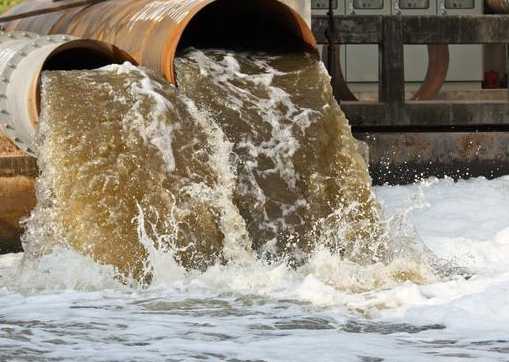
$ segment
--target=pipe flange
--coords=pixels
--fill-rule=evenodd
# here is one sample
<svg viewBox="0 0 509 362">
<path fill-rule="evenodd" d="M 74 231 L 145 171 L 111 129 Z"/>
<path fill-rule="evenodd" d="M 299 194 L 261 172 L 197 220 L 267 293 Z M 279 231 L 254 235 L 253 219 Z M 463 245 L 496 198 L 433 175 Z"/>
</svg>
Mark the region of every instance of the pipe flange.
<svg viewBox="0 0 509 362">
<path fill-rule="evenodd" d="M 18 65 L 31 53 L 48 45 L 59 45 L 79 38 L 67 35 L 58 35 L 40 36 L 36 34 L 28 32 L 0 32 L 0 44 L 15 41 L 22 41 L 26 44 L 16 51 L 13 51 L 7 59 L 4 59 L 5 65 L 0 72 L 0 122 L 10 139 L 15 141 L 16 145 L 30 155 L 35 157 L 35 152 L 30 148 L 30 143 L 17 134 L 16 129 L 16 120 L 13 119 L 10 113 L 8 99 L 8 90 L 11 79 Z"/>
<path fill-rule="evenodd" d="M 26 46 L 20 50 L 27 54 L 40 48 L 47 45 L 61 44 L 73 40 L 79 39 L 80 38 L 68 35 L 63 35 L 51 35 L 41 36 L 39 35 L 30 42 L 28 42 Z"/>
<path fill-rule="evenodd" d="M 40 35 L 32 32 L 20 31 L 16 31 L 10 32 L 0 31 L 0 44 L 3 44 L 14 41 L 24 41 L 30 39 L 36 39 Z"/>
</svg>

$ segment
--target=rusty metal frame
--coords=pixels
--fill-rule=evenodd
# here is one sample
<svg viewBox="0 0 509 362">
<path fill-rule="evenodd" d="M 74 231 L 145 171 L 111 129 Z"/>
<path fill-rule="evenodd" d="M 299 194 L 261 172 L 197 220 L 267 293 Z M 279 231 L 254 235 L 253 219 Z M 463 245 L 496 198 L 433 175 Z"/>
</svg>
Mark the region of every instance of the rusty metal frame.
<svg viewBox="0 0 509 362">
<path fill-rule="evenodd" d="M 499 43 L 506 44 L 509 53 L 509 15 L 441 16 L 400 16 L 396 15 L 384 16 L 374 15 L 358 16 L 339 15 L 334 17 L 334 29 L 332 41 L 336 44 L 378 44 L 380 49 L 380 63 L 379 102 L 350 102 L 352 97 L 338 98 L 355 131 L 363 132 L 363 127 L 378 127 L 382 130 L 386 127 L 396 126 L 411 129 L 415 127 L 434 127 L 437 119 L 443 125 L 447 125 L 452 132 L 459 126 L 468 126 L 474 129 L 488 121 L 495 126 L 509 123 L 509 102 L 454 102 L 430 101 L 439 89 L 445 77 L 443 66 L 444 61 L 440 52 L 434 52 L 430 58 L 431 65 L 428 69 L 425 82 L 413 100 L 429 100 L 425 102 L 405 102 L 404 95 L 405 84 L 404 77 L 403 44 L 428 44 L 429 48 L 447 47 L 448 44 L 474 44 Z M 324 32 L 328 25 L 328 17 L 315 15 L 312 19 L 312 30 L 318 44 L 327 44 Z M 344 87 L 341 83 L 333 80 L 333 85 Z M 507 66 L 509 70 L 509 56 Z"/>
</svg>

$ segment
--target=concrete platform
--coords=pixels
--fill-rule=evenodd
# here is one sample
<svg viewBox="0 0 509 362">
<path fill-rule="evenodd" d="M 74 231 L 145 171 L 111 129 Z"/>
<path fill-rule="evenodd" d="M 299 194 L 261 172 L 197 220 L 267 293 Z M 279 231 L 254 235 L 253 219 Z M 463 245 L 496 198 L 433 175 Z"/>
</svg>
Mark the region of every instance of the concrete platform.
<svg viewBox="0 0 509 362">
<path fill-rule="evenodd" d="M 453 90 L 443 90 L 439 92 L 434 100 L 441 101 L 507 101 L 509 98 L 507 89 L 481 89 Z M 378 91 L 360 91 L 358 92 L 353 92 L 359 101 L 370 102 L 378 102 Z M 413 91 L 405 91 L 405 99 L 410 100 L 414 93 Z M 411 85 L 407 85 L 406 88 L 416 88 Z M 373 88 L 378 87 L 375 84 Z M 455 86 L 453 83 L 451 87 Z"/>
</svg>

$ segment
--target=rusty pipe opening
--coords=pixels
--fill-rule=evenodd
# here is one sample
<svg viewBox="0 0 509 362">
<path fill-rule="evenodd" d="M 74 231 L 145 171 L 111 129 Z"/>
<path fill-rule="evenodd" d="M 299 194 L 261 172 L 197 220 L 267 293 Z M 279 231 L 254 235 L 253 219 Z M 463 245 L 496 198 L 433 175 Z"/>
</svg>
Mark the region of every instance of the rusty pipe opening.
<svg viewBox="0 0 509 362">
<path fill-rule="evenodd" d="M 41 68 L 40 72 L 37 76 L 36 97 L 37 116 L 34 118 L 37 123 L 40 110 L 40 79 L 42 72 L 48 70 L 50 71 L 57 70 L 67 71 L 72 70 L 83 70 L 96 69 L 111 64 L 120 64 L 127 61 L 137 64 L 130 55 L 114 46 L 106 43 L 94 40 L 76 39 L 67 42 L 54 49 L 47 57 Z"/>
<path fill-rule="evenodd" d="M 189 21 L 178 36 L 176 41 L 170 49 L 165 67 L 167 78 L 172 82 L 176 82 L 173 64 L 176 55 L 185 48 L 192 47 L 203 49 L 210 48 L 257 51 L 300 52 L 307 52 L 318 55 L 316 44 L 313 34 L 304 21 L 293 9 L 277 0 L 216 0 L 201 8 Z"/>
<path fill-rule="evenodd" d="M 306 51 L 315 52 L 315 43 L 311 35 L 307 32 L 305 23 L 293 10 L 281 2 L 272 0 L 217 0 L 203 7 L 190 21 L 184 30 L 178 45 L 178 50 L 190 46 L 201 48 L 244 49 L 269 51 L 273 50 L 284 51 Z"/>
<path fill-rule="evenodd" d="M 57 48 L 51 53 L 48 56 L 42 67 L 42 70 L 86 70 L 99 68 L 111 64 L 118 64 L 127 61 L 135 63 L 133 59 L 126 53 L 120 51 L 114 47 L 98 41 L 77 39 L 64 44 Z"/>
</svg>

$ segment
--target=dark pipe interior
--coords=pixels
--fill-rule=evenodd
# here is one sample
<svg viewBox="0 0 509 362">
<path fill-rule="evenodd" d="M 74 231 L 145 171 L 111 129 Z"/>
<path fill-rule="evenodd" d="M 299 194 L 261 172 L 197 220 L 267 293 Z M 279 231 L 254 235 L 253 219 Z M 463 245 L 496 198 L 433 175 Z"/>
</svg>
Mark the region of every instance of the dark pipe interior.
<svg viewBox="0 0 509 362">
<path fill-rule="evenodd" d="M 86 70 L 99 68 L 111 64 L 120 63 L 125 59 L 117 59 L 113 56 L 97 49 L 81 47 L 71 47 L 71 48 L 60 50 L 49 57 L 44 64 L 42 70 Z M 36 104 L 39 114 L 40 112 L 40 77 L 38 81 L 39 86 L 36 89 Z"/>
<path fill-rule="evenodd" d="M 92 69 L 99 68 L 106 65 L 118 62 L 109 55 L 95 49 L 85 48 L 70 48 L 57 53 L 51 56 L 46 62 L 44 66 L 44 70 L 61 70 Z"/>
<path fill-rule="evenodd" d="M 198 48 L 244 49 L 270 51 L 274 50 L 281 51 L 290 50 L 295 51 L 308 50 L 305 44 L 299 35 L 300 31 L 297 21 L 291 16 L 285 5 L 275 0 L 218 0 L 203 8 L 190 22 L 182 35 L 179 45 L 180 50 L 192 46 Z"/>
</svg>

